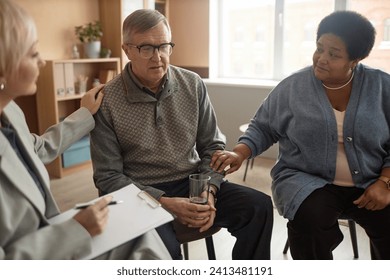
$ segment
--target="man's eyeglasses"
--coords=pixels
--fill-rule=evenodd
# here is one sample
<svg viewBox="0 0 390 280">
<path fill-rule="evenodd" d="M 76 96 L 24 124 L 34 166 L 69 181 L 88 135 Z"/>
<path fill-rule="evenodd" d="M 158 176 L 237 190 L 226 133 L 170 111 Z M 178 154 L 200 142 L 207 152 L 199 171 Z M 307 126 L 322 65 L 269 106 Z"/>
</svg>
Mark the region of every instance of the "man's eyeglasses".
<svg viewBox="0 0 390 280">
<path fill-rule="evenodd" d="M 145 59 L 149 59 L 153 57 L 154 54 L 156 49 L 157 49 L 160 56 L 163 57 L 169 57 L 172 53 L 173 48 L 175 44 L 171 42 L 169 43 L 165 43 L 158 45 L 152 45 L 148 44 L 140 45 L 139 46 L 130 44 L 126 44 L 127 46 L 137 48 L 139 51 L 141 57 Z"/>
</svg>

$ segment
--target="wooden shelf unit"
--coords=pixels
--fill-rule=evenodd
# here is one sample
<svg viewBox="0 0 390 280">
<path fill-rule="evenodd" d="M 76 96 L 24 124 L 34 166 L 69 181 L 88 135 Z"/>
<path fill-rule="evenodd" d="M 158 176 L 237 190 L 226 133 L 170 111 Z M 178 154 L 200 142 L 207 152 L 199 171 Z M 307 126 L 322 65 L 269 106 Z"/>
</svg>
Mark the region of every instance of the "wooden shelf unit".
<svg viewBox="0 0 390 280">
<path fill-rule="evenodd" d="M 74 82 L 79 75 L 88 76 L 87 86 L 87 90 L 92 89 L 92 83 L 94 78 L 98 78 L 100 70 L 115 70 L 116 74 L 120 73 L 120 58 L 102 58 L 100 59 L 88 59 L 50 60 L 46 61 L 46 66 L 41 71 L 38 81 L 38 91 L 36 96 L 37 116 L 39 134 L 44 133 L 46 129 L 55 124 L 58 124 L 61 120 L 69 115 L 80 107 L 80 103 L 83 93 L 77 94 L 66 94 L 61 96 L 57 94 L 58 82 L 58 70 L 57 66 L 61 64 L 72 64 L 72 74 Z M 51 177 L 60 178 L 83 166 L 89 166 L 86 162 L 78 165 L 65 168 L 62 167 L 62 159 L 59 157 L 46 166 Z"/>
</svg>

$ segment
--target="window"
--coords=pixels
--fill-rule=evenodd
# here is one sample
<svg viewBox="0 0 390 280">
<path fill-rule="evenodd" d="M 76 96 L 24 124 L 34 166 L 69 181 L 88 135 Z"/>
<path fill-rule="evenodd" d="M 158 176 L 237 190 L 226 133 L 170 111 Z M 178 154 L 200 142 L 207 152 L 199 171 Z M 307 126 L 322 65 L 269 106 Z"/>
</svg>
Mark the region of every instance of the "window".
<svg viewBox="0 0 390 280">
<path fill-rule="evenodd" d="M 385 19 L 384 24 L 384 36 L 383 40 L 386 41 L 390 41 L 390 18 L 386 18 L 388 19 Z"/>
<path fill-rule="evenodd" d="M 210 78 L 237 78 L 275 80 L 280 80 L 295 71 L 312 64 L 312 55 L 315 49 L 316 31 L 321 19 L 335 10 L 354 10 L 363 14 L 372 22 L 377 31 L 377 42 L 370 56 L 362 62 L 366 64 L 390 72 L 390 64 L 385 62 L 390 59 L 390 12 L 390 1 L 382 0 L 247 0 L 243 1 L 225 0 L 210 0 L 210 16 L 210 43 Z M 386 41 L 386 47 L 379 42 Z"/>
</svg>

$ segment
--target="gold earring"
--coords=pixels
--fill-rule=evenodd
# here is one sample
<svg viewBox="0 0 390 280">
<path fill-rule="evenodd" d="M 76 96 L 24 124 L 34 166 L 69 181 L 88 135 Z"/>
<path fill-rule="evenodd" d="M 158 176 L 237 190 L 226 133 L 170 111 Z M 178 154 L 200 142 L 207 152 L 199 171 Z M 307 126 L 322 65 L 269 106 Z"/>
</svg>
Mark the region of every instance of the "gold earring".
<svg viewBox="0 0 390 280">
<path fill-rule="evenodd" d="M 4 90 L 5 88 L 5 83 L 1 83 L 0 86 L 0 91 Z"/>
</svg>

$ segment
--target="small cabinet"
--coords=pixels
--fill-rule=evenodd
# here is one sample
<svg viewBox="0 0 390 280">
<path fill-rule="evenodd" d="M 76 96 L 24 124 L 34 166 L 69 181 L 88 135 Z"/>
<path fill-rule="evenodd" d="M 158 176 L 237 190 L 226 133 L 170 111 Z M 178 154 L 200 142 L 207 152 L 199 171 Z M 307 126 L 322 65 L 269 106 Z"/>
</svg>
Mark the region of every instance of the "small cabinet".
<svg viewBox="0 0 390 280">
<path fill-rule="evenodd" d="M 76 82 L 82 77 L 87 77 L 85 90 L 91 89 L 94 79 L 102 79 L 102 82 L 106 82 L 120 72 L 120 58 L 104 58 L 102 59 L 85 59 L 63 60 L 50 60 L 46 61 L 46 65 L 41 71 L 38 81 L 38 91 L 36 96 L 37 118 L 39 133 L 41 134 L 49 127 L 58 123 L 80 107 L 80 100 L 84 94 L 84 89 L 78 90 Z M 62 156 L 46 166 L 51 177 L 60 178 L 69 173 L 85 166 L 90 166 L 90 161 L 83 158 L 80 162 L 72 160 L 72 164 L 65 164 Z"/>
</svg>

